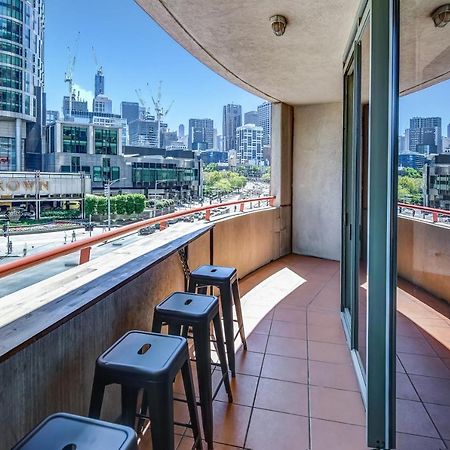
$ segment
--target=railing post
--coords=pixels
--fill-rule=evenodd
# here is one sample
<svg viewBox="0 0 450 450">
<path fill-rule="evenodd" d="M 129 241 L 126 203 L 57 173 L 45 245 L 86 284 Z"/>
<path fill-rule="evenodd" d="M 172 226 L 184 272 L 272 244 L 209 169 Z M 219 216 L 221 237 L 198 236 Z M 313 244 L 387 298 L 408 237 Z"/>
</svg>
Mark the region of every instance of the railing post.
<svg viewBox="0 0 450 450">
<path fill-rule="evenodd" d="M 275 198 L 270 198 L 268 202 L 268 204 L 272 207 L 274 206 Z"/>
<path fill-rule="evenodd" d="M 432 219 L 434 223 L 439 221 L 438 218 L 438 213 L 434 211 L 433 211 L 432 215 Z"/>
<path fill-rule="evenodd" d="M 80 253 L 79 264 L 81 265 L 85 263 L 89 262 L 90 258 L 91 247 L 81 248 Z"/>
<path fill-rule="evenodd" d="M 244 212 L 245 205 L 246 204 L 242 203 L 240 205 L 240 212 Z"/>
<path fill-rule="evenodd" d="M 211 211 L 211 209 L 207 209 L 209 210 L 206 210 L 205 215 L 205 219 L 206 221 L 210 221 Z"/>
<path fill-rule="evenodd" d="M 167 228 L 167 223 L 166 221 L 162 221 L 161 223 L 160 221 L 160 231 L 161 231 Z"/>
</svg>

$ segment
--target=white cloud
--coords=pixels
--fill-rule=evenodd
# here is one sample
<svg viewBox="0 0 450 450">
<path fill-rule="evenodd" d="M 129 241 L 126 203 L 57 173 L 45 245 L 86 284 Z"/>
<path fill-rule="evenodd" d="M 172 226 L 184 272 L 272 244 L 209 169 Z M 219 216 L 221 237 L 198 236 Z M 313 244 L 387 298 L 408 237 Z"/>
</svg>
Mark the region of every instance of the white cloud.
<svg viewBox="0 0 450 450">
<path fill-rule="evenodd" d="M 92 104 L 93 98 L 94 100 L 94 94 L 92 91 L 84 89 L 84 88 L 76 83 L 74 83 L 73 86 L 76 98 L 80 97 L 80 99 L 88 101 L 88 104 Z"/>
</svg>

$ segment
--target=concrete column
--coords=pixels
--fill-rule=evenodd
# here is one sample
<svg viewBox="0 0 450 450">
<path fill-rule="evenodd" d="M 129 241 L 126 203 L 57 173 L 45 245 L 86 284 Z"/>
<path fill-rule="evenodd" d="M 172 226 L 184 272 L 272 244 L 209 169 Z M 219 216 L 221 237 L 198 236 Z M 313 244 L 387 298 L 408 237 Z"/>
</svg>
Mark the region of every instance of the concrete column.
<svg viewBox="0 0 450 450">
<path fill-rule="evenodd" d="M 16 156 L 16 171 L 22 171 L 24 162 L 23 163 L 22 152 L 22 119 L 17 118 L 15 123 L 16 127 L 15 128 Z"/>
<path fill-rule="evenodd" d="M 271 147 L 271 194 L 276 196 L 275 204 L 279 209 L 279 213 L 278 222 L 275 226 L 275 233 L 278 234 L 278 239 L 279 257 L 291 253 L 292 249 L 292 228 L 291 224 L 292 220 L 292 164 L 293 140 L 293 107 L 282 103 L 276 103 L 272 105 L 272 124 Z"/>
<path fill-rule="evenodd" d="M 94 133 L 94 127 L 93 125 L 89 125 L 88 128 L 87 136 L 88 144 L 88 149 L 87 153 L 92 155 L 95 154 L 95 150 Z"/>
</svg>

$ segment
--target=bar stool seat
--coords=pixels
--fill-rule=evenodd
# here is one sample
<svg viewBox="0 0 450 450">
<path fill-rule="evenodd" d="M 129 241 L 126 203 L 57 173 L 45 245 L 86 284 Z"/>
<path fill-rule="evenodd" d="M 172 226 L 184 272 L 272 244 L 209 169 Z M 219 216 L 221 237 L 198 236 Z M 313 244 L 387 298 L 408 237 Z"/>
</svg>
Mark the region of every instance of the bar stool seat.
<svg viewBox="0 0 450 450">
<path fill-rule="evenodd" d="M 219 358 L 222 373 L 222 377 L 230 402 L 232 402 L 232 396 L 228 373 L 227 361 L 219 312 L 219 303 L 217 297 L 183 292 L 174 292 L 154 308 L 152 332 L 160 332 L 163 324 L 169 324 L 169 334 L 182 335 L 188 338 L 188 332 L 191 328 L 194 343 L 201 408 L 205 438 L 209 448 L 213 448 L 213 410 L 212 403 L 213 399 L 212 386 L 210 334 L 211 323 L 214 327 L 215 337 L 214 341 Z"/>
<path fill-rule="evenodd" d="M 129 331 L 101 355 L 97 358 L 89 413 L 90 417 L 99 418 L 101 411 L 105 387 L 111 384 L 119 384 L 122 388 L 122 411 L 121 422 L 134 428 L 136 419 L 137 399 L 139 390 L 144 390 L 146 399 L 149 399 L 148 410 L 151 427 L 153 450 L 174 450 L 173 382 L 177 374 L 181 370 L 194 438 L 198 450 L 203 449 L 199 432 L 198 418 L 187 343 L 186 338 L 179 336 L 171 336 L 139 331 Z"/>
<path fill-rule="evenodd" d="M 232 267 L 227 267 L 211 265 L 204 265 L 200 266 L 192 272 L 191 276 L 194 275 L 195 279 L 199 281 L 204 280 L 205 282 L 210 281 L 215 282 L 220 281 L 224 282 L 231 279 L 235 275 L 237 274 L 237 269 Z"/>
<path fill-rule="evenodd" d="M 208 286 L 213 286 L 219 289 L 220 295 L 220 303 L 225 334 L 225 341 L 229 366 L 233 377 L 236 375 L 235 364 L 235 353 L 234 342 L 237 335 L 240 335 L 244 350 L 247 350 L 247 346 L 244 328 L 240 297 L 237 272 L 236 268 L 211 265 L 202 265 L 191 272 L 189 279 L 188 288 L 189 292 L 196 293 L 194 292 L 206 293 Z M 233 305 L 235 309 L 238 326 L 238 332 L 236 336 L 234 335 L 233 318 Z"/>
<path fill-rule="evenodd" d="M 57 413 L 48 417 L 42 422 L 13 448 L 13 450 L 95 450 L 103 449 L 116 450 L 137 450 L 137 437 L 135 431 L 128 427 L 66 413 Z"/>
</svg>

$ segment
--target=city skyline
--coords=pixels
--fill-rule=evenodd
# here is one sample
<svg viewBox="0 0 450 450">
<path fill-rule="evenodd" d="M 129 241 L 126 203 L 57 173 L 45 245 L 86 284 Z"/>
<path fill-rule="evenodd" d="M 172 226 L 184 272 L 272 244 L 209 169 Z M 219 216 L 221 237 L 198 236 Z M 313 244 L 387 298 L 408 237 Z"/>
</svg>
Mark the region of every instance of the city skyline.
<svg viewBox="0 0 450 450">
<path fill-rule="evenodd" d="M 83 0 L 75 2 L 48 0 L 46 4 L 46 33 L 45 50 L 47 109 L 61 111 L 63 95 L 67 95 L 67 86 L 64 82 L 64 74 L 68 66 L 69 54 L 67 47 L 73 48 L 80 33 L 76 63 L 74 70 L 74 86 L 91 106 L 94 93 L 94 81 L 97 68 L 92 47 L 94 47 L 99 66 L 103 67 L 105 78 L 105 93 L 113 102 L 113 112 L 120 113 L 120 101 L 139 102 L 135 90 L 141 89 L 153 113 L 152 98 L 156 93 L 159 81 L 163 80 L 162 102 L 166 106 L 176 100 L 166 120 L 171 130 L 177 130 L 180 123 L 187 126 L 190 118 L 209 118 L 214 120 L 214 127 L 222 134 L 222 106 L 229 103 L 241 104 L 243 112 L 255 110 L 264 100 L 228 82 L 198 61 L 174 41 L 131 0 L 120 2 L 115 0 L 113 9 L 110 1 L 99 0 L 94 3 Z M 68 7 L 71 11 L 71 21 L 61 21 L 66 15 Z M 149 59 L 142 57 L 147 52 Z M 152 90 L 147 89 L 147 82 Z"/>
</svg>

